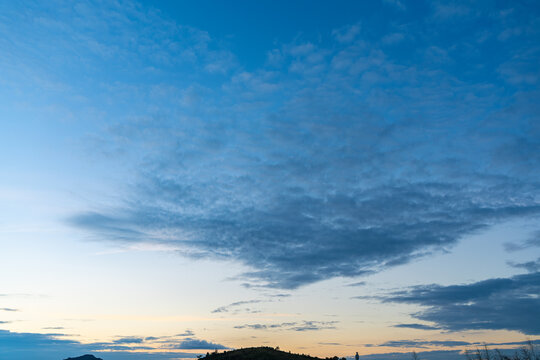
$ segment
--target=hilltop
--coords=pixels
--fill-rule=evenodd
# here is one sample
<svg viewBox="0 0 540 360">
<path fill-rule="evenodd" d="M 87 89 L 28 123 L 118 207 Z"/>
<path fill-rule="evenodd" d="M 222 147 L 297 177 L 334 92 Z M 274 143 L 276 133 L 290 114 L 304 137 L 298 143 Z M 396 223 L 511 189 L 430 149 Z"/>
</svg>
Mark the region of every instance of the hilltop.
<svg viewBox="0 0 540 360">
<path fill-rule="evenodd" d="M 207 353 L 206 356 L 201 358 L 207 360 L 322 360 L 324 359 L 302 354 L 295 354 L 279 350 L 279 348 L 263 347 L 255 347 L 251 348 L 246 348 L 218 353 L 217 352 L 211 353 Z M 338 356 L 333 358 L 326 358 L 326 360 L 339 360 Z"/>
<path fill-rule="evenodd" d="M 78 356 L 80 357 L 71 358 L 71 357 L 64 360 L 103 360 L 100 358 L 98 358 L 92 355 L 90 355 L 86 354 L 88 355 Z"/>
</svg>

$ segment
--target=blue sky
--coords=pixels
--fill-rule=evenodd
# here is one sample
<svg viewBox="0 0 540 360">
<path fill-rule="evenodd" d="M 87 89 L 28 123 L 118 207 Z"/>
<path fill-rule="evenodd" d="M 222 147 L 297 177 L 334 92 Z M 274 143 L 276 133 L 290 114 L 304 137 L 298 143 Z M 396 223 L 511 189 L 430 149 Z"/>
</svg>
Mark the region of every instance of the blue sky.
<svg viewBox="0 0 540 360">
<path fill-rule="evenodd" d="M 422 2 L 388 0 L 368 2 L 199 2 L 40 2 L 0 3 L 0 163 L 0 272 L 11 275 L 0 279 L 0 340 L 23 360 L 46 348 L 57 359 L 61 346 L 78 351 L 106 351 L 110 358 L 135 358 L 137 351 L 156 358 L 189 357 L 208 350 L 269 344 L 322 356 L 344 356 L 419 351 L 435 359 L 484 342 L 509 347 L 540 334 L 540 328 L 529 320 L 539 314 L 540 114 L 539 104 L 540 8 L 534 1 Z"/>
</svg>

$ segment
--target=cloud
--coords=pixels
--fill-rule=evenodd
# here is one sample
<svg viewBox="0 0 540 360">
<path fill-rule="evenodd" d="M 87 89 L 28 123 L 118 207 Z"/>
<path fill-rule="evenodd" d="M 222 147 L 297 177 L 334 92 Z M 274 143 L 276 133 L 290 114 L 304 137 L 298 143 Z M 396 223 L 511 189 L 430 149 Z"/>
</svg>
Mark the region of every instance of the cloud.
<svg viewBox="0 0 540 360">
<path fill-rule="evenodd" d="M 246 301 L 240 301 L 234 302 L 228 305 L 217 308 L 211 311 L 213 313 L 217 313 L 228 312 L 232 309 L 230 308 L 235 308 L 242 305 L 258 303 L 262 302 L 262 300 L 250 300 Z"/>
<path fill-rule="evenodd" d="M 92 240 L 151 243 L 169 246 L 185 257 L 233 260 L 250 269 L 238 277 L 248 285 L 292 289 L 334 277 L 362 277 L 452 248 L 457 242 L 494 225 L 539 215 L 540 141 L 537 94 L 520 77 L 535 79 L 538 53 L 526 46 L 494 54 L 479 47 L 480 57 L 460 49 L 471 47 L 466 39 L 442 52 L 440 44 L 446 44 L 447 27 L 436 22 L 409 31 L 410 38 L 424 38 L 417 51 L 394 54 L 365 39 L 360 42 L 358 24 L 334 30 L 330 44 L 309 41 L 279 44 L 272 51 L 272 66 L 238 71 L 214 80 L 220 86 L 212 86 L 196 67 L 187 73 L 196 85 L 152 101 L 144 95 L 128 103 L 152 103 L 160 114 L 147 110 L 111 121 L 109 127 L 97 135 L 102 153 L 117 154 L 119 163 L 129 162 L 137 170 L 123 200 L 114 207 L 97 205 L 74 213 L 67 222 L 85 231 Z M 442 19 L 477 13 L 454 3 L 436 4 L 434 10 Z M 204 50 L 204 59 L 219 57 L 219 49 L 209 50 L 209 34 L 184 29 Z M 462 63 L 484 70 L 472 78 L 453 68 Z M 188 100 L 177 106 L 179 98 L 189 93 Z M 509 87 L 506 79 L 515 78 L 514 87 Z M 485 74 L 501 73 L 501 78 Z M 165 39 L 153 39 L 160 45 Z M 486 56 L 493 60 L 485 65 Z"/>
<path fill-rule="evenodd" d="M 177 349 L 191 350 L 196 349 L 204 350 L 213 349 L 229 349 L 226 346 L 210 342 L 203 340 L 189 338 L 179 342 L 181 343 L 171 347 Z"/>
<path fill-rule="evenodd" d="M 532 64 L 533 59 L 538 59 L 540 52 L 540 47 L 532 45 L 528 52 L 515 55 L 505 63 L 500 64 L 497 70 L 500 75 L 510 84 L 519 86 L 520 85 L 537 85 L 540 79 L 540 71 L 535 67 Z"/>
<path fill-rule="evenodd" d="M 291 329 L 295 331 L 316 331 L 330 329 L 336 329 L 335 324 L 339 323 L 336 321 L 320 322 L 318 321 L 304 321 L 304 323 L 297 326 L 292 327 Z"/>
<path fill-rule="evenodd" d="M 400 328 L 407 328 L 423 330 L 436 330 L 440 329 L 439 327 L 435 327 L 430 325 L 415 323 L 409 323 L 407 324 L 398 324 L 393 326 L 393 327 Z"/>
<path fill-rule="evenodd" d="M 276 293 L 278 294 L 274 294 L 268 295 L 272 298 L 279 298 L 277 299 L 289 297 L 291 296 L 291 294 L 283 293 Z"/>
<path fill-rule="evenodd" d="M 382 0 L 383 2 L 384 3 L 393 6 L 398 9 L 401 10 L 405 10 L 406 8 L 404 4 L 399 0 Z"/>
<path fill-rule="evenodd" d="M 192 330 L 188 329 L 183 333 L 177 334 L 176 336 L 184 337 L 185 336 L 193 336 L 194 334 L 194 332 Z"/>
<path fill-rule="evenodd" d="M 394 44 L 399 42 L 405 38 L 405 35 L 401 33 L 392 33 L 386 35 L 382 38 L 382 42 L 386 44 Z"/>
<path fill-rule="evenodd" d="M 472 11 L 472 9 L 466 5 L 454 2 L 435 2 L 434 5 L 434 11 L 433 15 L 436 19 L 441 20 L 453 18 L 462 18 L 469 15 Z"/>
<path fill-rule="evenodd" d="M 535 231 L 529 238 L 524 241 L 519 243 L 515 243 L 509 242 L 505 243 L 505 249 L 510 252 L 518 251 L 526 249 L 533 247 L 540 247 L 540 231 Z"/>
<path fill-rule="evenodd" d="M 114 340 L 113 341 L 114 344 L 139 344 L 145 341 L 145 339 L 140 337 L 122 337 L 122 338 Z"/>
<path fill-rule="evenodd" d="M 270 324 L 246 324 L 242 325 L 234 326 L 235 329 L 241 329 L 264 330 L 275 330 L 273 329 L 296 331 L 314 331 L 330 329 L 336 329 L 335 324 L 339 323 L 336 321 L 322 322 L 318 321 L 304 321 L 300 323 L 296 322 L 289 322 Z"/>
<path fill-rule="evenodd" d="M 360 24 L 357 24 L 353 25 L 349 25 L 336 30 L 332 31 L 332 35 L 336 38 L 337 41 L 343 43 L 347 43 L 353 41 L 357 36 L 360 32 L 361 28 Z"/>
<path fill-rule="evenodd" d="M 169 350 L 173 349 L 182 350 L 193 350 L 224 349 L 229 349 L 226 346 L 209 341 L 192 337 L 195 333 L 189 329 L 184 332 L 170 336 L 163 336 L 155 337 L 153 336 L 144 338 L 143 341 L 149 345 L 160 349 Z M 130 346 L 135 346 L 132 342 Z"/>
<path fill-rule="evenodd" d="M 161 352 L 154 347 L 142 345 L 143 339 L 135 337 L 124 337 L 111 342 L 83 343 L 63 338 L 68 334 L 47 334 L 11 332 L 7 330 L 0 330 L 0 358 L 19 360 L 33 359 L 52 360 L 63 359 L 70 356 L 74 357 L 87 353 L 93 353 L 99 357 L 99 353 L 106 352 L 106 358 L 112 360 L 172 360 L 180 358 L 195 358 L 197 354 L 184 352 L 170 351 L 180 347 L 172 347 L 166 344 L 161 348 L 166 351 Z M 213 345 L 207 349 L 224 348 L 219 345 L 200 340 L 190 339 L 191 345 L 195 345 L 197 341 L 199 345 Z M 194 347 L 188 349 L 199 349 Z"/>
<path fill-rule="evenodd" d="M 491 279 L 469 284 L 445 286 L 437 285 L 425 285 L 412 287 L 406 290 L 393 292 L 387 296 L 382 297 L 385 302 L 392 302 L 417 304 L 427 308 L 411 316 L 421 320 L 432 322 L 444 329 L 452 331 L 475 330 L 514 330 L 530 335 L 540 334 L 540 325 L 531 319 L 540 318 L 540 272 L 529 273 L 508 278 Z"/>
<path fill-rule="evenodd" d="M 129 229 L 135 226 L 147 227 L 147 231 L 159 227 L 168 227 L 170 231 L 178 233 L 178 245 L 185 248 L 184 254 L 195 256 L 232 257 L 257 269 L 243 275 L 247 280 L 262 281 L 272 287 L 291 288 L 336 276 L 360 276 L 385 268 L 405 263 L 426 252 L 436 250 L 452 244 L 465 234 L 480 230 L 497 219 L 536 213 L 540 209 L 537 205 L 525 206 L 521 205 L 477 208 L 459 195 L 459 190 L 448 184 L 411 184 L 404 186 L 373 189 L 346 195 L 333 195 L 324 199 L 306 194 L 281 194 L 268 208 L 236 211 L 232 208 L 225 208 L 198 218 L 148 207 L 126 210 L 129 214 L 129 227 L 124 232 L 122 224 L 126 221 L 107 216 L 106 226 L 92 214 L 82 214 L 71 219 L 72 223 L 97 231 L 105 231 L 104 236 L 127 241 L 148 241 L 148 236 L 138 236 L 142 231 Z M 172 188 L 162 188 L 164 195 L 168 190 L 170 196 L 179 196 L 169 192 L 176 187 L 171 183 Z M 284 242 L 277 241 L 282 238 L 288 240 Z"/>
<path fill-rule="evenodd" d="M 436 341 L 414 340 L 396 340 L 392 341 L 389 341 L 376 346 L 388 347 L 413 348 L 438 347 L 461 347 L 471 345 L 471 342 L 461 341 L 454 341 L 450 340 L 444 341 Z"/>
<path fill-rule="evenodd" d="M 534 339 L 536 340 L 532 340 L 513 342 L 507 342 L 491 343 L 485 344 L 488 346 L 498 346 L 517 345 L 522 345 L 520 346 L 532 344 L 533 345 L 539 345 L 540 343 L 540 339 Z"/>
<path fill-rule="evenodd" d="M 18 309 L 10 308 L 0 308 L 0 311 L 13 312 L 19 311 Z"/>
<path fill-rule="evenodd" d="M 540 272 L 540 257 L 535 260 L 519 263 L 509 262 L 509 266 L 510 265 L 516 268 L 521 268 L 531 273 L 538 272 Z"/>
</svg>

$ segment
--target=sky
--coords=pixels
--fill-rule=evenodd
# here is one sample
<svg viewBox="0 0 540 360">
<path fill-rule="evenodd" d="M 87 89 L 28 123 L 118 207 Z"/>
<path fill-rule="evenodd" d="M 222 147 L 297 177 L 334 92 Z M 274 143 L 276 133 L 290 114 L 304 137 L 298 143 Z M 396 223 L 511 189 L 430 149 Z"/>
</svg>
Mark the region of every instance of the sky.
<svg viewBox="0 0 540 360">
<path fill-rule="evenodd" d="M 425 360 L 464 359 L 464 352 L 485 345 L 510 351 L 529 340 L 540 344 L 540 267 L 540 4 L 535 1 L 243 1 L 0 1 L 0 360 L 58 359 L 92 353 L 106 360 L 192 358 L 210 351 L 265 345 L 316 356 L 353 357 L 357 351 L 363 360 L 409 359 L 414 350 Z"/>
</svg>

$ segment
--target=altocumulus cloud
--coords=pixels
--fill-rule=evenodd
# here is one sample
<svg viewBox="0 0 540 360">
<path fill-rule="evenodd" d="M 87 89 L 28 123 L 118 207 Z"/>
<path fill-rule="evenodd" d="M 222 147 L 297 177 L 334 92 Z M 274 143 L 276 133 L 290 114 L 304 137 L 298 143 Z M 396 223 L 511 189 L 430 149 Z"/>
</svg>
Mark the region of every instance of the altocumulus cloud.
<svg viewBox="0 0 540 360">
<path fill-rule="evenodd" d="M 246 283 L 288 289 L 334 277 L 355 277 L 388 268 L 454 245 L 459 239 L 497 223 L 539 214 L 540 128 L 537 94 L 528 84 L 519 83 L 518 76 L 537 79 L 537 49 L 537 34 L 515 39 L 506 51 L 492 54 L 473 38 L 460 40 L 455 51 L 434 51 L 434 44 L 444 41 L 445 25 L 436 31 L 412 30 L 411 39 L 431 34 L 425 43 L 412 43 L 413 55 L 393 54 L 376 41 L 368 42 L 357 25 L 336 30 L 334 43 L 327 47 L 308 41 L 283 44 L 270 51 L 273 61 L 250 72 L 232 66 L 217 79 L 221 86 L 204 86 L 208 75 L 198 77 L 196 67 L 189 73 L 194 85 L 175 93 L 183 99 L 179 106 L 176 95 L 158 100 L 160 117 L 149 111 L 120 119 L 98 136 L 103 152 L 129 154 L 146 160 L 138 165 L 137 181 L 124 202 L 113 209 L 96 208 L 74 214 L 68 222 L 108 241 L 168 243 L 175 246 L 183 256 L 232 259 L 247 265 L 251 270 L 241 275 Z M 511 21 L 533 24 L 528 12 L 517 7 Z M 490 67 L 471 78 L 466 71 L 449 65 L 467 63 L 466 68 Z M 451 328 L 461 327 L 427 312 L 421 316 Z M 177 33 L 168 33 L 159 18 L 152 20 L 155 27 L 163 26 L 162 36 L 174 39 Z M 138 98 L 135 91 L 131 103 L 153 102 L 152 98 Z M 173 68 L 163 68 L 173 79 L 182 75 Z M 158 42 L 166 58 L 175 56 Z M 490 76 L 501 69 L 512 69 L 497 77 Z M 203 59 L 215 59 L 208 49 Z M 513 64 L 515 57 L 528 64 Z M 489 18 L 502 31 L 503 24 Z M 485 65 L 488 54 L 493 61 Z"/>
</svg>

